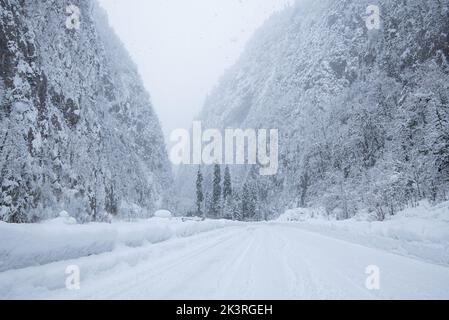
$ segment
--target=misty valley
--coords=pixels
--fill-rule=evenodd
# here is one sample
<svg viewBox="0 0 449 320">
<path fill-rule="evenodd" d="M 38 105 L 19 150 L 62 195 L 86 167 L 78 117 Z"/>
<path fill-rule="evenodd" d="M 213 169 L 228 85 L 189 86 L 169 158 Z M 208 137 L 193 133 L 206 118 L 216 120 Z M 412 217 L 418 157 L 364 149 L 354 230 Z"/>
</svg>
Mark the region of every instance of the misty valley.
<svg viewBox="0 0 449 320">
<path fill-rule="evenodd" d="M 134 0 L 0 0 L 0 299 L 273 300 L 332 300 L 449 299 L 449 54 L 449 0 L 220 0 Z M 179 315 L 211 316 L 218 312 L 208 306 L 179 305 Z M 243 303 L 230 308 L 241 314 L 258 314 L 260 305 Z"/>
</svg>

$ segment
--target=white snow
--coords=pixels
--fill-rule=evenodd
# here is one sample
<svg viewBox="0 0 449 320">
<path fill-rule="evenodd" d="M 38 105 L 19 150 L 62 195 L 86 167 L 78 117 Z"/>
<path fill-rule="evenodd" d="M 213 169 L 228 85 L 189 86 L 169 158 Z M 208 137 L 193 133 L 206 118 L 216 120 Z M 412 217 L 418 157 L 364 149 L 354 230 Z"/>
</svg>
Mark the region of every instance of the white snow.
<svg viewBox="0 0 449 320">
<path fill-rule="evenodd" d="M 296 226 L 306 230 L 317 232 L 341 239 L 348 240 L 408 256 L 416 257 L 439 264 L 449 265 L 449 202 L 442 203 L 436 206 L 432 206 L 428 202 L 424 201 L 414 208 L 409 208 L 384 221 L 369 221 L 367 216 L 359 215 L 352 219 L 340 221 L 328 218 L 325 214 L 323 209 L 298 209 L 288 210 L 279 218 L 277 222 L 293 222 Z"/>
<path fill-rule="evenodd" d="M 155 218 L 130 222 L 115 222 L 111 224 L 97 223 L 82 225 L 75 224 L 75 220 L 63 212 L 58 218 L 38 224 L 8 224 L 0 221 L 0 271 L 39 265 L 62 260 L 73 259 L 112 251 L 120 246 L 137 247 L 142 246 L 148 243 L 156 243 L 177 237 L 185 237 L 235 224 L 231 222 L 220 220 L 211 220 L 200 222 L 191 220 Z"/>
<path fill-rule="evenodd" d="M 154 215 L 155 217 L 164 218 L 170 218 L 172 217 L 172 213 L 170 211 L 166 210 L 160 210 L 156 211 Z"/>
<path fill-rule="evenodd" d="M 419 207 L 407 210 L 384 222 L 372 222 L 352 220 L 339 222 L 322 219 L 322 210 L 291 209 L 277 221 L 265 223 L 244 223 L 221 220 L 205 220 L 181 218 L 155 218 L 130 222 L 113 222 L 109 224 L 77 224 L 63 211 L 57 219 L 40 224 L 18 225 L 0 223 L 0 298 L 75 299 L 449 299 L 448 228 L 447 203 L 434 207 L 422 202 Z M 77 266 L 80 271 L 80 290 L 67 290 L 66 283 L 68 266 Z M 372 266 L 379 270 L 379 288 L 371 291 L 366 285 L 370 275 L 365 272 Z"/>
<path fill-rule="evenodd" d="M 200 233 L 188 238 L 178 238 L 152 245 L 147 245 L 137 248 L 122 247 L 110 252 L 47 264 L 40 266 L 8 271 L 0 273 L 0 298 L 78 299 L 294 299 L 449 299 L 449 268 L 339 240 L 299 229 L 292 224 L 282 223 L 255 223 L 219 229 L 212 232 Z M 65 286 L 67 266 L 79 266 L 81 278 L 79 290 L 67 290 Z M 375 265 L 380 269 L 380 290 L 369 290 L 365 285 L 369 275 L 365 274 L 368 267 Z"/>
</svg>

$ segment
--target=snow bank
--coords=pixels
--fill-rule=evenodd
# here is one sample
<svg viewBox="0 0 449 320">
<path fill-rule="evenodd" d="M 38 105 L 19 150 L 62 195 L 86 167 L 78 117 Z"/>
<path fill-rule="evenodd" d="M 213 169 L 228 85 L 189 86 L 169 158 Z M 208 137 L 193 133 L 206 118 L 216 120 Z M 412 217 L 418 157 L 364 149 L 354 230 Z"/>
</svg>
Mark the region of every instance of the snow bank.
<svg viewBox="0 0 449 320">
<path fill-rule="evenodd" d="M 203 222 L 195 220 L 184 220 L 183 224 L 176 224 L 172 226 L 174 232 L 177 237 L 188 237 L 200 233 L 214 230 L 224 228 L 230 226 L 241 225 L 241 222 L 235 222 L 227 220 L 207 220 Z"/>
<path fill-rule="evenodd" d="M 9 224 L 0 222 L 0 272 L 8 270 L 40 265 L 52 262 L 83 257 L 112 251 L 119 247 L 139 247 L 149 243 L 158 243 L 176 237 L 188 237 L 203 232 L 234 225 L 234 222 L 217 220 L 195 221 L 191 220 L 185 221 L 179 218 L 168 219 L 164 218 L 155 218 L 130 222 L 115 222 L 111 224 L 94 223 L 83 225 L 75 224 L 74 220 L 63 214 L 58 218 L 38 224 Z"/>
<path fill-rule="evenodd" d="M 291 222 L 301 228 L 341 239 L 379 248 L 403 255 L 420 258 L 435 263 L 449 265 L 449 202 L 443 203 L 437 206 L 431 206 L 428 202 L 423 202 L 417 207 L 404 210 L 382 222 L 352 219 L 341 221 L 325 218 L 323 209 L 295 209 L 286 211 L 278 220 L 279 223 Z"/>
<path fill-rule="evenodd" d="M 113 250 L 116 238 L 116 231 L 108 225 L 93 224 L 91 225 L 68 225 L 59 221 L 51 221 L 50 223 L 22 225 L 16 225 L 0 222 L 0 271 L 3 271 L 14 268 L 20 268 L 55 261 L 62 259 L 71 259 L 80 257 L 86 255 L 91 255 Z"/>
<path fill-rule="evenodd" d="M 295 208 L 297 209 L 292 209 L 288 210 L 277 219 L 278 222 L 302 222 L 321 217 L 324 217 L 324 210 L 320 208 Z"/>
<path fill-rule="evenodd" d="M 154 215 L 155 217 L 164 218 L 171 218 L 173 216 L 171 212 L 166 210 L 159 210 L 157 211 L 156 211 Z"/>
</svg>

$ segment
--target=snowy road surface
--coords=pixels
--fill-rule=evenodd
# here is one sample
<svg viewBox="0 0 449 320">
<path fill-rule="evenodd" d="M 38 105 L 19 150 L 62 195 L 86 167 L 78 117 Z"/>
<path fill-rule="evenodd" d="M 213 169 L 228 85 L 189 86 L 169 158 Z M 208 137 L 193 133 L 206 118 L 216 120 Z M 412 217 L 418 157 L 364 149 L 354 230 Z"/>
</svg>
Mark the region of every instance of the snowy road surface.
<svg viewBox="0 0 449 320">
<path fill-rule="evenodd" d="M 281 224 L 256 224 L 220 229 L 186 238 L 170 240 L 162 243 L 135 248 L 124 247 L 108 253 L 0 273 L 0 298 L 112 299 L 327 299 L 389 299 L 404 298 L 419 299 L 438 298 L 449 299 L 449 268 L 424 262 L 305 231 L 293 225 Z M 68 265 L 79 265 L 81 276 L 81 290 L 68 291 L 65 286 L 66 278 L 65 270 Z M 367 279 L 366 268 L 373 265 L 380 270 L 380 290 L 368 290 L 365 284 Z"/>
</svg>

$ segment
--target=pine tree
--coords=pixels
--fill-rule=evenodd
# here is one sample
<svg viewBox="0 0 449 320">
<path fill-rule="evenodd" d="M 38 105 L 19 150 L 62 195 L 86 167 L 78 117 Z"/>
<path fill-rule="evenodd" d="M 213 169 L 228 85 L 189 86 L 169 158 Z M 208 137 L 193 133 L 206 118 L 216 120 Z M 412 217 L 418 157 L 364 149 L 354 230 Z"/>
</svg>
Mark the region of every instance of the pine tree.
<svg viewBox="0 0 449 320">
<path fill-rule="evenodd" d="M 202 176 L 201 168 L 199 168 L 197 173 L 196 188 L 196 192 L 197 200 L 196 198 L 197 210 L 197 215 L 199 216 L 203 216 L 203 214 L 202 209 L 204 200 L 203 185 L 203 174 Z"/>
<path fill-rule="evenodd" d="M 221 176 L 221 170 L 220 165 L 216 164 L 214 167 L 213 182 L 212 198 L 211 211 L 211 215 L 215 218 L 219 218 L 221 213 L 221 201 L 222 197 Z"/>
<path fill-rule="evenodd" d="M 204 217 L 213 218 L 213 213 L 212 196 L 210 190 L 206 189 L 204 193 L 205 209 Z"/>
<path fill-rule="evenodd" d="M 232 187 L 231 176 L 229 166 L 226 166 L 225 170 L 223 186 L 223 217 L 226 219 L 233 219 L 233 211 L 234 203 Z"/>
<path fill-rule="evenodd" d="M 118 214 L 119 207 L 118 209 L 118 202 L 116 198 L 115 193 L 114 185 L 109 186 L 111 187 L 105 187 L 105 192 L 106 196 L 105 203 L 105 208 L 106 212 L 114 216 Z"/>
<path fill-rule="evenodd" d="M 241 221 L 243 220 L 242 209 L 242 201 L 240 196 L 239 193 L 235 192 L 234 192 L 232 196 L 233 200 L 232 211 L 232 219 L 234 220 Z"/>
<path fill-rule="evenodd" d="M 226 200 L 223 200 L 223 218 L 231 220 L 234 219 L 234 202 L 233 195 L 226 197 Z"/>
<path fill-rule="evenodd" d="M 225 201 L 232 195 L 232 186 L 231 175 L 229 166 L 226 166 L 225 170 L 223 188 L 223 197 Z"/>
<path fill-rule="evenodd" d="M 244 185 L 242 193 L 242 218 L 245 220 L 249 220 L 254 218 L 256 214 L 257 198 L 254 187 L 250 182 L 246 182 Z"/>
</svg>

